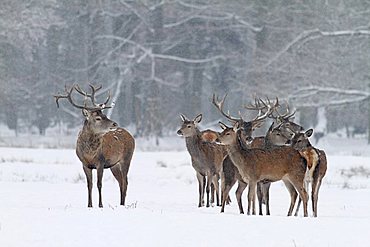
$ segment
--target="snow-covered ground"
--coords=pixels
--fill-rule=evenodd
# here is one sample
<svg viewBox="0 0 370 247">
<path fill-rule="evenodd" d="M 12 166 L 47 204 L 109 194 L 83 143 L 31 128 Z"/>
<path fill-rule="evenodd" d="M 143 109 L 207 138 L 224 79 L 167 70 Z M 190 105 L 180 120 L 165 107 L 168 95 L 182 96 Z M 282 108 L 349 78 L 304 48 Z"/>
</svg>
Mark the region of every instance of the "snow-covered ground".
<svg viewBox="0 0 370 247">
<path fill-rule="evenodd" d="M 325 141 L 321 143 L 328 149 L 328 170 L 320 192 L 318 218 L 286 217 L 289 204 L 288 192 L 280 182 L 274 183 L 271 188 L 271 216 L 248 216 L 239 214 L 233 190 L 231 196 L 232 204 L 226 207 L 224 215 L 219 213 L 220 207 L 204 208 L 197 208 L 197 184 L 194 171 L 190 164 L 190 158 L 186 151 L 150 152 L 137 151 L 134 155 L 129 176 L 127 206 L 123 207 L 119 206 L 119 188 L 109 170 L 105 170 L 103 186 L 103 209 L 97 208 L 97 191 L 94 183 L 93 199 L 94 209 L 87 208 L 87 190 L 84 175 L 80 164 L 73 150 L 10 148 L 0 148 L 0 246 L 4 247 L 77 246 L 258 246 L 370 246 L 370 150 L 368 145 L 356 146 L 352 150 L 338 148 L 348 143 L 337 143 L 336 147 L 325 145 Z M 244 206 L 246 206 L 246 193 L 244 193 Z"/>
</svg>

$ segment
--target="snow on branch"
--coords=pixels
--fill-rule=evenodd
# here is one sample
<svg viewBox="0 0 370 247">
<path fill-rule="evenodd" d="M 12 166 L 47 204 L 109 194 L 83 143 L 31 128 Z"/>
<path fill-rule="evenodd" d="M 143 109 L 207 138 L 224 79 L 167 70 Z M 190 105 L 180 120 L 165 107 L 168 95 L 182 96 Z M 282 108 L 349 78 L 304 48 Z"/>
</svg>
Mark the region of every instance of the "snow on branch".
<svg viewBox="0 0 370 247">
<path fill-rule="evenodd" d="M 306 30 L 301 33 L 297 36 L 282 49 L 265 64 L 259 69 L 261 70 L 265 69 L 268 67 L 276 61 L 285 53 L 291 49 L 295 46 L 297 46 L 310 40 L 326 37 L 345 36 L 370 36 L 370 30 L 353 30 L 331 31 L 322 31 L 318 29 L 315 29 L 311 30 Z"/>
<path fill-rule="evenodd" d="M 180 25 L 182 25 L 193 19 L 199 19 L 215 21 L 222 21 L 233 20 L 238 22 L 241 26 L 246 27 L 251 30 L 255 32 L 260 32 L 262 29 L 262 27 L 257 27 L 251 24 L 246 21 L 240 16 L 239 16 L 234 13 L 226 12 L 223 10 L 214 11 L 210 12 L 207 15 L 207 10 L 211 9 L 210 5 L 199 6 L 193 5 L 189 3 L 185 3 L 181 1 L 176 2 L 178 3 L 191 8 L 195 10 L 194 11 L 185 17 L 177 21 L 172 23 L 168 23 L 164 24 L 164 28 L 171 28 L 176 27 Z M 214 5 L 212 8 L 214 9 Z"/>
<path fill-rule="evenodd" d="M 199 59 L 195 59 L 176 56 L 171 55 L 161 54 L 152 53 L 152 49 L 151 48 L 147 48 L 137 42 L 133 41 L 133 40 L 122 37 L 111 35 L 100 35 L 95 38 L 98 39 L 104 38 L 108 39 L 112 39 L 124 42 L 125 43 L 130 44 L 138 48 L 144 52 L 144 54 L 139 58 L 139 62 L 147 56 L 153 59 L 157 58 L 160 59 L 174 60 L 175 61 L 189 63 L 205 63 L 214 61 L 220 59 L 225 59 L 225 56 L 221 55 L 217 55 L 212 57 Z"/>
<path fill-rule="evenodd" d="M 297 106 L 302 107 L 313 107 L 328 106 L 348 104 L 352 103 L 359 102 L 370 99 L 370 91 L 368 92 L 359 90 L 339 88 L 328 87 L 312 86 L 299 89 L 287 97 Z M 325 93 L 326 97 L 319 97 Z"/>
<path fill-rule="evenodd" d="M 190 3 L 184 1 L 178 0 L 176 1 L 175 2 L 185 7 L 196 9 L 200 9 L 202 10 L 206 8 L 207 8 L 207 6 L 201 5 L 197 5 L 195 4 L 190 2 Z"/>
<path fill-rule="evenodd" d="M 205 63 L 214 61 L 220 59 L 225 59 L 225 56 L 221 55 L 217 55 L 212 57 L 200 59 L 194 59 L 181 57 L 177 56 L 162 54 L 153 54 L 151 55 L 155 58 L 163 59 L 172 60 L 180 62 L 191 63 Z"/>
</svg>

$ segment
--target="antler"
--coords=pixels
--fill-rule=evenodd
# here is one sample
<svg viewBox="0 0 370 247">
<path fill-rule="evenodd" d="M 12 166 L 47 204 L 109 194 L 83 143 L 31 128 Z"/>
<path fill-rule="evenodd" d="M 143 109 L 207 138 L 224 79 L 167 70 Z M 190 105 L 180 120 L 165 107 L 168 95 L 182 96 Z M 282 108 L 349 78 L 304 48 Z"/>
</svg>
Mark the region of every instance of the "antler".
<svg viewBox="0 0 370 247">
<path fill-rule="evenodd" d="M 109 101 L 111 96 L 110 93 L 111 92 L 108 92 L 108 96 L 105 102 L 101 104 L 96 104 L 95 101 L 95 96 L 96 92 L 102 88 L 102 85 L 98 86 L 96 86 L 89 84 L 89 88 L 90 87 L 92 92 L 89 94 L 81 89 L 79 86 L 80 85 L 75 85 L 75 90 L 86 98 L 90 98 L 92 103 L 95 107 L 102 107 L 102 109 L 111 108 L 110 106 L 106 107 L 106 105 Z"/>
<path fill-rule="evenodd" d="M 261 110 L 265 108 L 266 108 L 266 104 L 264 104 L 264 102 L 259 98 L 260 99 L 255 98 L 255 100 L 254 104 L 250 103 L 249 105 L 246 105 L 243 107 L 249 110 Z"/>
<path fill-rule="evenodd" d="M 220 113 L 228 119 L 233 122 L 238 122 L 243 121 L 243 120 L 240 113 L 239 114 L 239 118 L 232 117 L 228 111 L 227 115 L 223 110 L 223 107 L 225 100 L 227 96 L 227 93 L 220 101 L 218 98 L 214 93 L 213 96 L 212 102 L 220 112 Z"/>
<path fill-rule="evenodd" d="M 105 105 L 109 102 L 110 98 L 110 92 L 107 99 L 103 104 L 96 104 L 95 101 L 95 95 L 96 91 L 102 88 L 102 86 L 95 87 L 92 85 L 90 85 L 91 90 L 92 88 L 92 92 L 93 93 L 89 94 L 80 89 L 79 85 L 73 85 L 69 91 L 66 85 L 65 88 L 65 92 L 64 96 L 63 94 L 54 95 L 58 109 L 59 107 L 59 99 L 65 98 L 66 99 L 75 107 L 80 109 L 84 109 L 90 111 L 96 111 L 106 109 L 112 107 Z M 86 98 L 85 103 L 83 106 L 75 103 L 72 98 L 72 92 L 75 90 L 87 98 L 90 98 L 93 105 L 92 107 L 87 106 L 86 102 Z"/>
<path fill-rule="evenodd" d="M 275 111 L 276 112 L 278 116 L 273 116 L 275 115 L 271 114 L 271 117 L 281 122 L 289 120 L 289 118 L 291 118 L 295 115 L 296 111 L 295 109 L 293 112 L 290 112 L 290 110 L 289 106 L 287 102 L 285 102 L 286 108 L 286 112 L 284 114 L 280 114 L 280 113 L 276 108 Z"/>
<path fill-rule="evenodd" d="M 277 97 L 275 102 L 271 102 L 269 98 L 267 98 L 266 102 L 260 98 L 258 99 L 255 98 L 255 103 L 244 106 L 246 109 L 253 110 L 257 110 L 259 111 L 258 114 L 252 121 L 259 121 L 263 120 L 267 117 L 271 117 L 272 116 L 272 112 L 279 106 L 279 101 Z"/>
</svg>

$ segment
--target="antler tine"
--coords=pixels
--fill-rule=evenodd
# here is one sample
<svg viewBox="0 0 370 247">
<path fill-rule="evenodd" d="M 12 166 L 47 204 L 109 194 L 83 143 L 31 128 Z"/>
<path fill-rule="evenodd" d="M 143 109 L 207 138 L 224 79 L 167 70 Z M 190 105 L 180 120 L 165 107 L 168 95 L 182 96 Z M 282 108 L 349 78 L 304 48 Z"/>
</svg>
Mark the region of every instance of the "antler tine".
<svg viewBox="0 0 370 247">
<path fill-rule="evenodd" d="M 96 86 L 97 87 L 93 86 L 95 85 L 89 84 L 89 88 L 90 87 L 92 92 L 91 94 L 91 98 L 93 105 L 97 106 L 100 104 L 96 104 L 95 101 L 95 96 L 96 92 L 102 88 L 102 85 Z"/>
<path fill-rule="evenodd" d="M 100 107 L 101 110 L 109 108 L 112 108 L 112 106 L 107 106 L 108 103 L 111 97 L 111 94 L 109 90 L 108 92 L 108 96 L 105 102 L 101 104 L 96 104 L 95 101 L 95 96 L 96 92 L 102 88 L 102 85 L 96 86 L 95 86 L 91 84 L 89 84 L 90 87 L 92 91 L 91 95 L 91 99 L 93 104 L 98 107 Z"/>
<path fill-rule="evenodd" d="M 265 103 L 259 98 L 260 99 L 255 98 L 255 102 L 253 106 L 253 104 L 246 105 L 243 107 L 249 110 L 262 110 L 262 109 L 266 107 L 261 105 L 261 100 L 264 105 Z"/>
<path fill-rule="evenodd" d="M 228 119 L 233 122 L 237 122 L 242 121 L 242 117 L 240 116 L 239 120 L 238 118 L 231 117 L 230 113 L 226 114 L 223 110 L 223 106 L 226 98 L 227 96 L 227 92 L 224 97 L 223 97 L 221 101 L 218 98 L 214 93 L 213 96 L 212 102 L 220 112 L 220 113 Z"/>
<path fill-rule="evenodd" d="M 91 89 L 91 94 L 88 93 L 82 90 L 79 85 L 75 85 L 75 90 L 86 98 L 90 98 L 91 101 L 94 106 L 98 106 L 99 105 L 95 103 L 95 95 L 96 91 L 100 89 L 103 86 L 99 86 L 95 87 L 91 84 L 89 84 L 89 86 Z"/>
<path fill-rule="evenodd" d="M 95 98 L 96 92 L 102 88 L 102 85 L 96 86 L 89 84 L 89 86 L 91 89 L 91 94 L 89 94 L 84 91 L 77 85 L 76 89 L 78 92 L 86 97 L 90 98 L 93 105 L 95 107 L 100 110 L 111 108 L 113 107 L 111 106 L 107 106 L 108 103 L 111 97 L 110 91 L 108 91 L 108 96 L 105 102 L 100 104 L 98 104 L 95 102 Z"/>
<path fill-rule="evenodd" d="M 259 97 L 259 102 L 263 104 L 264 106 L 260 108 L 258 115 L 251 121 L 259 121 L 263 120 L 267 117 L 275 117 L 273 116 L 273 112 L 279 105 L 278 99 L 276 96 L 276 100 L 273 104 L 271 101 L 267 96 L 266 102 L 267 100 L 267 103 Z M 266 110 L 265 112 L 263 111 Z"/>
<path fill-rule="evenodd" d="M 71 93 L 72 92 L 68 92 L 67 86 L 65 84 L 65 91 L 67 94 L 68 95 L 63 95 L 57 94 L 59 95 L 53 95 L 54 99 L 55 97 L 56 104 L 58 108 L 60 107 L 59 103 L 59 99 L 64 98 L 68 99 L 68 98 Z"/>
<path fill-rule="evenodd" d="M 54 96 L 56 100 L 57 107 L 59 108 L 59 99 L 64 98 L 68 100 L 74 107 L 81 109 L 91 109 L 84 106 L 81 106 L 77 104 L 73 101 L 72 96 L 71 96 L 74 89 L 75 89 L 75 85 L 73 85 L 69 91 L 66 85 L 65 87 L 65 91 L 66 95 L 54 95 Z"/>
<path fill-rule="evenodd" d="M 296 111 L 295 109 L 294 111 L 286 116 L 285 119 L 287 119 L 291 118 L 295 115 Z"/>
<path fill-rule="evenodd" d="M 114 106 L 106 106 L 110 100 L 111 96 L 111 94 L 109 90 L 108 92 L 108 96 L 105 102 L 99 105 L 103 108 L 101 109 L 111 108 Z"/>
<path fill-rule="evenodd" d="M 111 108 L 111 106 L 106 106 L 110 98 L 110 93 L 107 100 L 104 104 L 100 105 L 95 104 L 95 100 L 93 100 L 96 89 L 95 87 L 94 89 L 94 93 L 90 94 L 89 94 L 85 92 L 76 84 L 77 85 L 73 85 L 69 90 L 66 85 L 65 88 L 65 95 L 59 94 L 54 96 L 56 100 L 57 107 L 59 108 L 59 99 L 65 98 L 66 99 L 75 107 L 81 109 L 92 111 L 102 110 L 107 108 Z M 75 90 L 86 98 L 90 98 L 93 104 L 93 106 L 92 107 L 88 107 L 85 101 L 83 106 L 77 104 L 73 101 L 72 96 L 73 90 Z"/>
<path fill-rule="evenodd" d="M 276 110 L 277 113 L 279 118 L 284 119 L 282 120 L 286 120 L 294 116 L 296 111 L 295 109 L 293 112 L 290 112 L 290 108 L 288 103 L 286 102 L 285 101 L 286 109 L 286 113 L 285 113 L 282 115 Z"/>
<path fill-rule="evenodd" d="M 271 102 L 268 96 L 266 96 L 267 101 L 270 106 L 271 104 Z"/>
</svg>

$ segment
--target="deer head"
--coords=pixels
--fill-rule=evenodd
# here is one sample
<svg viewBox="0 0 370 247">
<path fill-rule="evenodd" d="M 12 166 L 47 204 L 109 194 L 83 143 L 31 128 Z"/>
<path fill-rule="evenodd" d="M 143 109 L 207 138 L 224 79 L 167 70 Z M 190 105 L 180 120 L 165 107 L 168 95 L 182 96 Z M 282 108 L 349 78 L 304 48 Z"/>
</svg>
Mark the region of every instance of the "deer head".
<svg viewBox="0 0 370 247">
<path fill-rule="evenodd" d="M 236 143 L 237 139 L 238 123 L 236 123 L 232 126 L 234 127 L 230 127 L 221 122 L 218 123 L 223 130 L 219 135 L 216 141 L 218 144 L 225 145 L 231 145 Z"/>
<path fill-rule="evenodd" d="M 238 118 L 234 117 L 231 117 L 230 113 L 225 113 L 223 109 L 224 104 L 227 94 L 220 100 L 214 94 L 212 102 L 220 112 L 224 116 L 231 122 L 239 128 L 238 134 L 238 138 L 240 139 L 243 144 L 249 144 L 252 140 L 252 132 L 257 128 L 261 127 L 267 117 L 271 115 L 274 110 L 279 104 L 278 99 L 274 102 L 269 101 L 271 100 L 266 101 L 266 102 L 260 99 L 255 101 L 255 105 L 251 104 L 245 107 L 251 110 L 258 110 L 258 113 L 256 117 L 250 121 L 246 121 L 242 118 L 240 112 Z"/>
<path fill-rule="evenodd" d="M 292 140 L 292 146 L 297 150 L 302 150 L 311 146 L 311 145 L 308 139 L 313 133 L 313 129 L 310 129 L 305 132 L 296 133 Z"/>
<path fill-rule="evenodd" d="M 110 131 L 115 131 L 118 127 L 117 123 L 109 119 L 102 111 L 102 110 L 113 107 L 107 105 L 110 99 L 110 93 L 108 93 L 108 97 L 104 103 L 98 104 L 95 102 L 95 98 L 96 92 L 102 88 L 102 86 L 97 86 L 90 85 L 91 93 L 84 92 L 78 85 L 73 85 L 69 90 L 66 86 L 64 94 L 59 94 L 54 96 L 56 101 L 57 107 L 59 107 L 59 99 L 67 99 L 74 107 L 82 110 L 83 115 L 85 118 L 84 128 L 85 127 L 90 130 L 96 134 L 104 134 Z M 75 91 L 84 97 L 84 105 L 80 105 L 75 102 L 72 97 L 72 93 Z M 91 100 L 89 105 L 88 100 Z"/>
<path fill-rule="evenodd" d="M 197 115 L 193 120 L 190 120 L 187 118 L 182 114 L 180 114 L 181 119 L 183 123 L 182 124 L 181 128 L 177 131 L 177 134 L 180 136 L 188 137 L 193 136 L 197 134 L 199 130 L 198 131 L 197 125 L 202 119 L 202 114 Z"/>
<path fill-rule="evenodd" d="M 277 127 L 274 127 L 275 123 L 273 122 L 268 130 L 266 134 L 266 140 L 267 140 L 274 145 L 278 146 L 291 145 L 291 141 L 292 137 L 289 135 L 287 136 L 283 130 Z"/>
<path fill-rule="evenodd" d="M 288 103 L 285 103 L 286 107 L 286 112 L 282 114 L 279 112 L 277 108 L 275 108 L 275 111 L 270 115 L 271 119 L 272 117 L 277 126 L 274 128 L 276 128 L 280 129 L 282 134 L 290 139 L 292 139 L 296 133 L 300 132 L 304 130 L 303 127 L 293 122 L 292 120 L 294 117 L 296 111 L 291 112 Z M 273 114 L 276 113 L 276 115 Z"/>
</svg>

